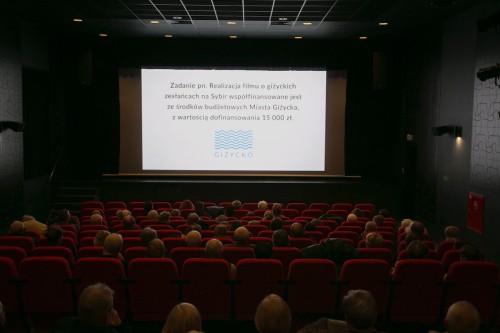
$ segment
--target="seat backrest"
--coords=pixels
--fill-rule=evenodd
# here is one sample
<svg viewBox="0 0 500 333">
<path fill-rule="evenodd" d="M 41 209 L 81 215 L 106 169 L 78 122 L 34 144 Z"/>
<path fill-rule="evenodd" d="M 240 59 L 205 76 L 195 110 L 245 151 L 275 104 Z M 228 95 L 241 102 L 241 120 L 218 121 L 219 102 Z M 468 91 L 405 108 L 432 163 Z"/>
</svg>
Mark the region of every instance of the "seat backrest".
<svg viewBox="0 0 500 333">
<path fill-rule="evenodd" d="M 229 262 L 235 265 L 236 265 L 238 261 L 244 259 L 255 258 L 255 253 L 253 248 L 249 247 L 224 247 L 223 250 L 223 258 Z"/>
<path fill-rule="evenodd" d="M 342 283 L 341 293 L 340 297 L 344 297 L 350 289 L 361 289 L 370 291 L 376 299 L 379 314 L 385 314 L 387 310 L 389 291 L 389 283 L 391 279 L 391 267 L 387 261 L 378 259 L 352 259 L 345 262 L 342 267 L 339 278 Z"/>
<path fill-rule="evenodd" d="M 57 257 L 64 258 L 72 268 L 75 264 L 75 259 L 73 253 L 70 249 L 66 247 L 56 246 L 46 246 L 44 247 L 37 247 L 32 250 L 31 255 L 33 257 Z"/>
<path fill-rule="evenodd" d="M 129 262 L 134 259 L 139 258 L 145 258 L 146 253 L 147 249 L 145 246 L 134 246 L 126 249 L 124 253 L 124 257 L 125 261 Z"/>
<path fill-rule="evenodd" d="M 272 251 L 272 255 L 271 258 L 279 260 L 282 263 L 284 271 L 285 276 L 289 275 L 288 274 L 289 267 L 292 261 L 296 259 L 300 259 L 301 257 L 300 251 L 298 248 L 294 247 L 273 247 Z"/>
<path fill-rule="evenodd" d="M 266 237 L 250 237 L 249 239 L 249 243 L 254 245 L 260 243 L 267 243 L 272 244 L 272 238 Z"/>
<path fill-rule="evenodd" d="M 337 286 L 333 284 L 337 279 L 336 266 L 333 261 L 325 259 L 297 259 L 291 262 L 288 273 L 288 304 L 292 313 L 311 314 L 330 317 L 334 315 L 337 296 Z"/>
<path fill-rule="evenodd" d="M 200 312 L 204 320 L 229 320 L 231 316 L 231 287 L 229 283 L 230 277 L 230 265 L 226 260 L 222 259 L 192 258 L 185 261 L 182 270 L 182 279 L 184 282 L 182 291 L 183 297 L 183 301 L 195 305 Z"/>
<path fill-rule="evenodd" d="M 342 210 L 348 213 L 350 213 L 353 209 L 353 205 L 349 203 L 334 203 L 331 208 L 333 209 L 331 210 Z"/>
<path fill-rule="evenodd" d="M 153 202 L 153 207 L 157 210 L 164 209 L 162 210 L 168 209 L 172 209 L 172 206 L 170 202 L 161 202 L 155 201 L 157 202 Z"/>
<path fill-rule="evenodd" d="M 19 279 L 18 270 L 15 262 L 11 258 L 0 256 L 0 298 L 4 307 L 4 311 L 8 314 L 13 313 L 18 313 L 20 309 L 18 300 L 17 295 L 17 289 L 16 285 L 14 281 Z"/>
<path fill-rule="evenodd" d="M 301 216 L 308 217 L 318 218 L 325 213 L 322 210 L 318 209 L 306 209 L 301 212 Z"/>
<path fill-rule="evenodd" d="M 419 259 L 408 259 L 396 262 L 393 274 L 393 279 L 396 283 L 393 287 L 392 312 L 392 320 L 403 322 L 437 323 L 439 317 L 439 313 L 441 301 L 442 285 L 444 271 L 440 262 L 435 260 Z"/>
<path fill-rule="evenodd" d="M 454 240 L 444 240 L 437 245 L 437 252 L 441 260 L 443 257 L 444 253 L 455 248 L 456 241 Z"/>
<path fill-rule="evenodd" d="M 179 301 L 179 290 L 175 281 L 179 279 L 177 267 L 174 261 L 168 258 L 137 258 L 130 261 L 128 267 L 128 278 L 134 282 L 129 285 L 130 305 L 133 320 L 144 321 L 154 320 L 157 321 L 163 321 L 166 315 Z M 145 295 L 154 295 L 154 297 L 145 297 Z"/>
<path fill-rule="evenodd" d="M 363 228 L 359 226 L 349 225 L 341 225 L 334 230 L 337 231 L 350 231 L 355 232 L 359 235 L 361 235 L 363 231 Z"/>
<path fill-rule="evenodd" d="M 386 248 L 370 248 L 360 247 L 358 248 L 357 249 L 359 254 L 359 258 L 362 259 L 377 259 L 385 261 L 388 265 L 392 266 L 393 260 L 394 260 L 394 256 L 392 251 Z"/>
<path fill-rule="evenodd" d="M 447 308 L 456 301 L 467 301 L 474 305 L 479 312 L 483 324 L 488 324 L 492 320 L 492 316 L 498 292 L 499 274 L 499 269 L 497 263 L 482 261 L 459 261 L 451 263 L 446 276 L 445 281 L 452 284 L 448 287 L 445 304 Z"/>
<path fill-rule="evenodd" d="M 299 238 L 289 237 L 290 245 L 290 246 L 295 247 L 299 249 L 315 244 L 315 243 L 312 239 L 308 238 Z"/>
<path fill-rule="evenodd" d="M 123 255 L 127 249 L 131 247 L 144 246 L 142 242 L 140 237 L 136 236 L 138 237 L 123 237 L 123 246 L 121 252 Z"/>
<path fill-rule="evenodd" d="M 372 203 L 358 203 L 353 207 L 355 208 L 359 208 L 357 209 L 369 211 L 372 215 L 375 214 L 376 209 L 374 204 Z"/>
<path fill-rule="evenodd" d="M 72 306 L 73 302 L 72 295 L 72 286 L 68 282 L 72 277 L 72 273 L 69 265 L 66 259 L 60 257 L 48 256 L 42 256 L 38 257 L 28 257 L 21 262 L 19 269 L 19 273 L 20 277 L 23 281 L 23 299 L 25 310 L 29 313 L 64 313 L 68 314 L 72 312 Z"/>
<path fill-rule="evenodd" d="M 249 320 L 255 318 L 255 311 L 258 305 L 263 298 L 272 293 L 279 295 L 283 297 L 283 287 L 280 283 L 284 278 L 283 266 L 280 261 L 273 259 L 241 259 L 236 266 L 236 275 L 235 279 L 237 283 L 235 287 L 235 302 L 236 316 L 238 320 Z"/>
<path fill-rule="evenodd" d="M 294 209 L 300 212 L 298 213 L 301 214 L 303 210 L 307 209 L 307 205 L 305 203 L 301 202 L 292 202 L 294 203 L 289 203 L 286 205 L 286 209 Z"/>
<path fill-rule="evenodd" d="M 139 237 L 141 230 L 123 230 L 123 229 L 117 232 L 123 236 L 121 237 Z"/>
<path fill-rule="evenodd" d="M 172 238 L 168 237 L 166 238 L 162 238 L 163 243 L 164 241 L 165 249 L 165 253 L 167 257 L 172 250 L 173 249 L 179 247 L 186 247 L 186 243 L 184 238 Z"/>
<path fill-rule="evenodd" d="M 296 209 L 292 209 L 286 208 L 287 209 L 282 209 L 282 215 L 288 217 L 289 219 L 293 219 L 299 216 L 300 216 L 301 212 L 300 211 Z"/>
<path fill-rule="evenodd" d="M 103 246 L 88 246 L 84 247 L 81 247 L 78 251 L 78 257 L 79 259 L 83 258 L 94 257 L 102 257 L 103 250 Z"/>
<path fill-rule="evenodd" d="M 322 232 L 318 231 L 306 231 L 304 232 L 306 236 L 314 241 L 314 243 L 317 243 L 322 239 L 326 237 Z"/>
<path fill-rule="evenodd" d="M 12 259 L 18 268 L 20 263 L 24 258 L 28 257 L 25 249 L 21 247 L 17 246 L 13 246 L 3 245 L 5 246 L 0 246 L 0 257 L 6 257 Z"/>
<path fill-rule="evenodd" d="M 441 260 L 441 262 L 446 273 L 448 271 L 449 267 L 452 263 L 456 261 L 460 261 L 460 250 L 456 249 L 457 250 L 453 249 L 454 250 L 449 250 L 445 252 Z"/>
<path fill-rule="evenodd" d="M 0 246 L 6 245 L 9 246 L 15 246 L 22 247 L 26 252 L 29 256 L 35 246 L 35 242 L 34 241 L 31 237 L 25 236 L 1 236 L 0 239 Z"/>
<path fill-rule="evenodd" d="M 264 225 L 258 224 L 260 225 L 246 225 L 244 226 L 252 235 L 257 236 L 260 231 L 264 231 L 269 229 Z"/>
<path fill-rule="evenodd" d="M 333 232 L 329 233 L 328 238 L 334 238 L 347 239 L 351 240 L 354 244 L 358 244 L 358 243 L 360 239 L 360 235 L 355 232 L 351 231 L 331 231 Z"/>
<path fill-rule="evenodd" d="M 169 256 L 176 264 L 179 270 L 182 270 L 183 265 L 186 260 L 192 258 L 205 258 L 205 249 L 201 247 L 176 247 L 171 250 Z"/>
<path fill-rule="evenodd" d="M 332 206 L 328 203 L 325 203 L 313 202 L 315 203 L 310 203 L 308 209 L 318 209 L 322 211 L 324 215 L 330 208 Z"/>
<path fill-rule="evenodd" d="M 98 282 L 102 282 L 108 285 L 115 292 L 114 297 L 114 302 L 115 308 L 121 316 L 125 314 L 125 285 L 122 283 L 125 278 L 125 272 L 123 263 L 119 259 L 111 258 L 105 258 L 89 257 L 87 258 L 79 258 L 76 263 L 74 272 L 74 276 L 77 280 L 77 293 L 80 294 L 83 289 L 90 285 Z"/>
</svg>

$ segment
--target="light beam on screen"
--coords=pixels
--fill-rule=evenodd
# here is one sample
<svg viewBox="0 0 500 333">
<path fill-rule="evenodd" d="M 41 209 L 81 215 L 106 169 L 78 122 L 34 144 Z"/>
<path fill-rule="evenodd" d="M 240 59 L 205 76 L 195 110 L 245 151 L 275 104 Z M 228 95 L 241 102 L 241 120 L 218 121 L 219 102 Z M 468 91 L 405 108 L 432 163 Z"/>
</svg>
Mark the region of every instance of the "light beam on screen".
<svg viewBox="0 0 500 333">
<path fill-rule="evenodd" d="M 226 171 L 325 172 L 326 81 L 326 71 L 314 70 L 281 71 L 261 70 L 190 70 L 143 68 L 141 72 L 142 124 L 142 170 Z"/>
</svg>

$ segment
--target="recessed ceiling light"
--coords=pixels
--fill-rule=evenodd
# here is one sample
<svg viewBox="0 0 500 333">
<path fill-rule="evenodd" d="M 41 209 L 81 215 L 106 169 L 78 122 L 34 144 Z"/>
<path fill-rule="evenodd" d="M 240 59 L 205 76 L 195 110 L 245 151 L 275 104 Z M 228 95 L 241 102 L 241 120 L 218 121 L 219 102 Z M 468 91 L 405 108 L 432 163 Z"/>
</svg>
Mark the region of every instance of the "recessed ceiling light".
<svg viewBox="0 0 500 333">
<path fill-rule="evenodd" d="M 369 38 L 366 36 L 360 36 L 359 39 L 362 40 L 366 40 Z"/>
<path fill-rule="evenodd" d="M 379 22 L 378 25 L 381 26 L 387 26 L 390 24 L 387 22 Z"/>
<path fill-rule="evenodd" d="M 236 25 L 236 22 L 232 21 L 228 21 L 227 24 L 230 25 Z"/>
<path fill-rule="evenodd" d="M 78 18 L 74 18 L 73 21 L 74 22 L 83 22 L 83 19 Z"/>
<path fill-rule="evenodd" d="M 161 22 L 157 20 L 151 20 L 150 23 L 153 24 L 158 24 Z"/>
<path fill-rule="evenodd" d="M 99 36 L 102 37 L 108 37 L 108 34 L 104 33 L 100 33 Z"/>
<path fill-rule="evenodd" d="M 230 35 L 229 38 L 231 39 L 235 39 L 239 37 L 235 35 L 234 35 Z"/>
<path fill-rule="evenodd" d="M 171 38 L 174 36 L 170 34 L 167 34 L 163 37 L 167 38 Z"/>
<path fill-rule="evenodd" d="M 282 17 L 277 20 L 282 21 L 286 21 L 289 19 L 285 17 Z"/>
<path fill-rule="evenodd" d="M 294 39 L 303 39 L 303 37 L 301 36 L 294 36 Z"/>
<path fill-rule="evenodd" d="M 310 22 L 303 22 L 303 25 L 307 26 L 311 26 L 313 24 Z"/>
<path fill-rule="evenodd" d="M 174 20 L 182 20 L 182 17 L 178 16 L 173 17 Z"/>
</svg>

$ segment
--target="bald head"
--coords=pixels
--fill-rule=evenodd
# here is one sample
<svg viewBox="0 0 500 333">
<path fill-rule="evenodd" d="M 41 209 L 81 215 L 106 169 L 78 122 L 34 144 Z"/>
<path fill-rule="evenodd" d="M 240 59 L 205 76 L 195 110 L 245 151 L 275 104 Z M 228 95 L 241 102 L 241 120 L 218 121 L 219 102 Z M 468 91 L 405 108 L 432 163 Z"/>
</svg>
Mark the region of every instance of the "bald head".
<svg viewBox="0 0 500 333">
<path fill-rule="evenodd" d="M 364 330 L 372 328 L 375 326 L 377 319 L 377 306 L 374 296 L 368 291 L 359 289 L 357 290 L 349 290 L 349 291 L 342 301 L 347 322 L 349 327 L 360 330 Z"/>
<path fill-rule="evenodd" d="M 116 233 L 112 233 L 105 239 L 104 244 L 104 249 L 103 254 L 108 255 L 118 255 L 120 252 L 123 246 L 123 239 L 121 235 Z"/>
<path fill-rule="evenodd" d="M 24 228 L 24 224 L 20 221 L 15 221 L 11 223 L 10 228 L 10 234 L 13 236 L 20 236 L 25 235 Z"/>
<path fill-rule="evenodd" d="M 90 223 L 93 224 L 102 224 L 102 216 L 99 214 L 94 214 L 91 216 Z"/>
<path fill-rule="evenodd" d="M 201 233 L 195 230 L 192 230 L 187 234 L 185 238 L 186 246 L 189 247 L 200 247 L 202 243 Z"/>
<path fill-rule="evenodd" d="M 304 235 L 304 226 L 300 223 L 296 222 L 292 224 L 290 228 L 290 233 L 291 237 L 303 237 Z"/>
<path fill-rule="evenodd" d="M 224 224 L 219 224 L 214 227 L 215 236 L 226 236 L 227 234 L 227 226 Z"/>
<path fill-rule="evenodd" d="M 234 240 L 236 245 L 243 246 L 248 246 L 249 244 L 250 233 L 249 232 L 245 227 L 238 227 L 235 231 L 233 237 Z"/>
<path fill-rule="evenodd" d="M 347 218 L 348 221 L 357 221 L 357 217 L 358 219 L 357 215 L 356 215 L 352 213 L 348 215 Z"/>
<path fill-rule="evenodd" d="M 372 233 L 367 234 L 365 242 L 365 247 L 370 248 L 382 248 L 383 246 L 383 238 L 380 234 L 375 232 L 370 232 Z"/>
<path fill-rule="evenodd" d="M 370 221 L 365 224 L 365 233 L 375 232 L 377 229 L 377 223 L 373 221 Z"/>
<path fill-rule="evenodd" d="M 94 240 L 94 246 L 104 246 L 105 239 L 110 235 L 110 232 L 106 230 L 99 230 L 96 234 Z"/>
<path fill-rule="evenodd" d="M 187 220 L 187 224 L 196 224 L 198 223 L 200 219 L 198 214 L 194 213 L 190 213 L 188 216 Z"/>
<path fill-rule="evenodd" d="M 218 258 L 216 259 L 222 258 L 222 254 L 223 244 L 217 239 L 211 239 L 206 243 L 205 250 L 205 254 L 207 258 Z"/>
<path fill-rule="evenodd" d="M 445 324 L 448 333 L 474 333 L 479 332 L 481 320 L 480 316 L 477 310 L 471 303 L 464 301 L 460 301 L 451 305 L 447 313 L 445 320 Z"/>
<path fill-rule="evenodd" d="M 146 255 L 147 258 L 163 258 L 165 255 L 165 247 L 163 241 L 157 238 L 150 241 L 147 246 Z"/>
<path fill-rule="evenodd" d="M 142 230 L 141 229 L 140 237 L 141 241 L 144 246 L 147 246 L 151 240 L 156 239 L 157 237 L 157 231 L 149 227 L 147 227 Z"/>
<path fill-rule="evenodd" d="M 131 215 L 127 215 L 123 218 L 122 222 L 124 229 L 133 229 L 133 228 L 135 224 L 135 220 L 133 216 Z"/>
</svg>

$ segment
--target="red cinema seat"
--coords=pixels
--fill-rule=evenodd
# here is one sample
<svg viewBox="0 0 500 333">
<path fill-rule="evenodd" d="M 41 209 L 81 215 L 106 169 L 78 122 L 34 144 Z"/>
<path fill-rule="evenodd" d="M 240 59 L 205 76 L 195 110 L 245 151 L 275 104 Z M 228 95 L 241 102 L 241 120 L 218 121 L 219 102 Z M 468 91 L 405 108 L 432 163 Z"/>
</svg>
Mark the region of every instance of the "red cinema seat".
<svg viewBox="0 0 500 333">
<path fill-rule="evenodd" d="M 11 246 L 15 246 L 22 247 L 26 252 L 29 255 L 34 247 L 35 247 L 35 243 L 33 239 L 31 237 L 25 236 L 4 236 L 0 237 L 0 246 L 5 246 L 3 245 Z"/>
<path fill-rule="evenodd" d="M 289 275 L 288 274 L 289 267 L 292 261 L 296 259 L 300 259 L 301 257 L 300 251 L 298 248 L 294 247 L 273 247 L 272 250 L 272 259 L 276 259 L 280 261 L 282 263 L 284 271 L 285 276 Z"/>
<path fill-rule="evenodd" d="M 0 246 L 0 257 L 4 257 L 12 259 L 17 267 L 19 267 L 20 262 L 25 258 L 27 257 L 27 254 L 24 248 L 16 246 Z"/>
<path fill-rule="evenodd" d="M 315 202 L 316 203 L 311 203 L 308 208 L 309 209 L 318 209 L 322 211 L 324 213 L 321 215 L 326 214 L 326 213 L 330 208 L 331 205 L 327 203 L 323 203 Z"/>
<path fill-rule="evenodd" d="M 18 299 L 18 286 L 15 282 L 19 280 L 18 270 L 15 262 L 11 258 L 0 256 L 0 298 L 8 318 L 10 314 L 15 314 L 19 313 L 20 309 Z"/>
<path fill-rule="evenodd" d="M 185 261 L 191 258 L 205 258 L 205 249 L 201 247 L 178 247 L 171 250 L 169 255 L 171 259 L 175 262 L 179 270 L 181 271 Z"/>
<path fill-rule="evenodd" d="M 246 259 L 251 259 L 255 258 L 255 253 L 253 248 L 249 247 L 224 247 L 223 250 L 223 258 L 229 262 L 235 265 L 236 265 L 239 260 Z"/>
</svg>

